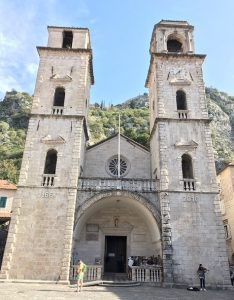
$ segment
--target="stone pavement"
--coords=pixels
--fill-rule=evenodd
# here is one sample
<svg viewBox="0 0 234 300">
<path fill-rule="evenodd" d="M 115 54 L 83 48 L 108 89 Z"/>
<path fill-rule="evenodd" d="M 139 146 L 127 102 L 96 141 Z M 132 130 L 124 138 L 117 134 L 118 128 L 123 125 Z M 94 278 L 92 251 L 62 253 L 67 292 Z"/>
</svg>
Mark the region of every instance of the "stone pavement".
<svg viewBox="0 0 234 300">
<path fill-rule="evenodd" d="M 99 286 L 85 287 L 83 291 L 79 293 L 75 292 L 75 286 L 60 285 L 52 284 L 19 283 L 10 283 L 0 282 L 0 300 L 19 300 L 23 299 L 38 300 L 59 300 L 68 299 L 91 300 L 165 300 L 198 300 L 202 299 L 209 300 L 230 300 L 234 299 L 234 290 L 223 291 L 221 290 L 209 290 L 206 292 L 198 292 L 188 291 L 185 289 L 174 289 L 144 286 L 128 287 L 103 287 Z"/>
</svg>

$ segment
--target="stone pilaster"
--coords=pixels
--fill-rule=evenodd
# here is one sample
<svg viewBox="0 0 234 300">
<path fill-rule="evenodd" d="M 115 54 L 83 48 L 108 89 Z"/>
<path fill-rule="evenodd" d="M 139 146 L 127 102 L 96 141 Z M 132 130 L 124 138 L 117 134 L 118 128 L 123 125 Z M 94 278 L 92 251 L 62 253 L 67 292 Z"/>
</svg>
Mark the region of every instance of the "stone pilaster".
<svg viewBox="0 0 234 300">
<path fill-rule="evenodd" d="M 61 269 L 60 277 L 60 281 L 63 281 L 67 282 L 69 281 L 70 267 L 71 258 L 72 244 L 73 233 L 74 219 L 74 215 L 76 200 L 77 190 L 76 188 L 74 189 L 69 189 L 68 192 L 67 206 L 66 219 L 64 233 L 64 242 L 63 255 Z"/>
<path fill-rule="evenodd" d="M 170 222 L 170 201 L 169 196 L 167 192 L 161 192 L 160 195 L 161 210 L 162 230 L 162 251 L 163 269 L 163 273 L 164 281 L 163 279 L 164 286 L 172 286 L 174 281 L 173 276 L 173 257 L 172 236 L 172 226 Z"/>
<path fill-rule="evenodd" d="M 168 159 L 167 150 L 168 146 L 167 143 L 166 128 L 166 124 L 162 122 L 160 122 L 158 123 L 159 135 L 159 140 L 160 144 L 159 148 L 159 152 L 161 164 L 160 169 L 160 189 L 163 190 L 167 190 L 168 188 L 169 181 L 168 176 L 168 165 L 167 167 Z"/>
</svg>

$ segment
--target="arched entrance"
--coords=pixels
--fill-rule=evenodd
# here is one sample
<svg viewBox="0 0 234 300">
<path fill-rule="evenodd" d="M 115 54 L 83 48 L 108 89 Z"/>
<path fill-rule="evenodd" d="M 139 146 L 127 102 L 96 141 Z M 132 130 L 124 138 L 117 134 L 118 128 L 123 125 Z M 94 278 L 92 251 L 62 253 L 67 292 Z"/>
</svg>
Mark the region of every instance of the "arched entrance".
<svg viewBox="0 0 234 300">
<path fill-rule="evenodd" d="M 138 259 L 147 259 L 161 255 L 160 217 L 157 207 L 148 200 L 137 194 L 124 191 L 112 191 L 114 192 L 101 193 L 90 198 L 77 208 L 75 219 L 74 233 L 73 238 L 73 259 L 80 258 L 91 265 L 100 263 L 103 267 L 105 273 L 127 273 L 127 257 L 132 256 Z"/>
</svg>

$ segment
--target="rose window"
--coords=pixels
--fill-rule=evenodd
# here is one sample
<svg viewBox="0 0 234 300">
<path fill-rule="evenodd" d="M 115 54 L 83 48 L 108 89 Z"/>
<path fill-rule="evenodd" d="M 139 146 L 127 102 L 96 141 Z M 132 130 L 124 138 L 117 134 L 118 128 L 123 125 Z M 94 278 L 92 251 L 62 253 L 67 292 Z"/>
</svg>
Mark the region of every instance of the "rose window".
<svg viewBox="0 0 234 300">
<path fill-rule="evenodd" d="M 118 176 L 118 157 L 114 157 L 110 159 L 108 165 L 108 170 L 112 176 Z M 123 158 L 121 156 L 120 161 L 120 176 L 122 176 L 126 174 L 128 167 L 127 161 Z"/>
</svg>

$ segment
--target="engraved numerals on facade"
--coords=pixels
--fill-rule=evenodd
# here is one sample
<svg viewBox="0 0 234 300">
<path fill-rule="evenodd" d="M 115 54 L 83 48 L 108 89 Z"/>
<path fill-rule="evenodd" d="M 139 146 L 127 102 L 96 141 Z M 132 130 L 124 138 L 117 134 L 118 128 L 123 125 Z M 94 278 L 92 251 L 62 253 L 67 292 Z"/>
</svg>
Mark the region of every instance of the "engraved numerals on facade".
<svg viewBox="0 0 234 300">
<path fill-rule="evenodd" d="M 44 191 L 41 193 L 41 197 L 44 198 L 54 198 L 55 197 L 55 193 L 51 192 Z"/>
</svg>

